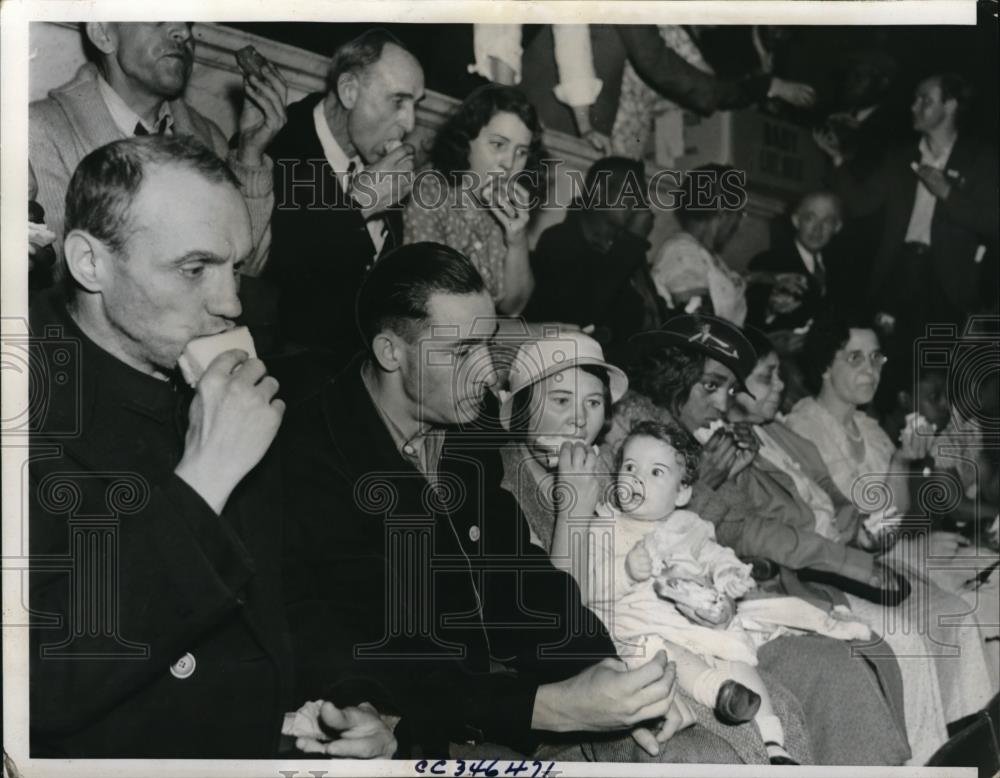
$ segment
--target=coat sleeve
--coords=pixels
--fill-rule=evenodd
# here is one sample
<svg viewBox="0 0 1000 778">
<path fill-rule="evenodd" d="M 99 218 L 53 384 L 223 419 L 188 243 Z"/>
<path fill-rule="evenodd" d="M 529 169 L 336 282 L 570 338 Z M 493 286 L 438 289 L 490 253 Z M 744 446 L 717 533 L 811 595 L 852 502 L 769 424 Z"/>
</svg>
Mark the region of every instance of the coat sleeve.
<svg viewBox="0 0 1000 778">
<path fill-rule="evenodd" d="M 975 233 L 978 238 L 988 245 L 995 245 L 997 233 L 997 214 L 1000 210 L 998 199 L 997 170 L 998 162 L 996 152 L 991 149 L 983 149 L 978 156 L 977 163 L 963 184 L 953 185 L 948 198 L 936 202 L 946 212 L 951 221 Z"/>
<path fill-rule="evenodd" d="M 285 419 L 281 447 L 296 456 L 283 456 L 288 511 L 284 567 L 285 599 L 296 664 L 296 697 L 301 700 L 324 697 L 340 705 L 369 701 L 382 711 L 402 716 L 417 743 L 481 740 L 502 743 L 529 754 L 536 744 L 530 726 L 538 683 L 531 678 L 503 672 L 478 672 L 464 664 L 455 646 L 442 643 L 432 631 L 408 632 L 395 645 L 389 618 L 404 613 L 409 593 L 390 583 L 384 521 L 361 506 L 367 498 L 355 493 L 362 487 L 340 456 L 331 451 L 322 423 L 317 431 L 318 407 L 308 403 Z M 428 565 L 427 558 L 417 557 L 401 566 Z M 386 472 L 389 493 L 396 473 Z"/>
<path fill-rule="evenodd" d="M 270 222 L 275 203 L 274 192 L 274 167 L 272 159 L 265 153 L 262 158 L 262 164 L 258 166 L 247 166 L 238 161 L 238 150 L 229 143 L 219 127 L 209 119 L 201 117 L 208 126 L 213 148 L 218 156 L 225 160 L 237 179 L 249 212 L 254 253 L 243 269 L 244 275 L 259 276 L 267 261 L 271 243 Z"/>
<path fill-rule="evenodd" d="M 31 631 L 32 659 L 30 674 L 32 729 L 40 733 L 69 734 L 85 727 L 136 693 L 178 660 L 195 641 L 234 615 L 241 604 L 241 591 L 253 573 L 254 564 L 234 529 L 179 477 L 172 474 L 162 483 L 149 485 L 96 472 L 82 472 L 79 464 L 63 456 L 33 464 L 29 480 L 32 569 L 30 577 L 30 605 L 40 624 Z M 117 518 L 105 523 L 101 542 L 95 542 L 93 515 L 111 506 L 121 509 Z M 96 607 L 106 601 L 113 609 L 102 614 Z"/>
<path fill-rule="evenodd" d="M 65 200 L 72 171 L 64 155 L 64 146 L 55 133 L 59 123 L 57 113 L 61 111 L 56 105 L 45 102 L 29 105 L 29 160 L 38 185 L 37 200 L 44 210 L 46 226 L 57 236 L 53 244 L 57 257 L 61 260 L 63 253 L 63 246 L 65 210 Z"/>
<path fill-rule="evenodd" d="M 715 111 L 746 107 L 767 97 L 771 79 L 769 75 L 757 74 L 734 80 L 724 80 L 703 72 L 690 64 L 665 44 L 654 25 L 621 25 L 617 29 L 627 51 L 629 59 L 638 75 L 661 95 L 707 117 Z"/>
<path fill-rule="evenodd" d="M 717 492 L 696 484 L 690 508 L 715 525 L 716 533 L 719 543 L 731 547 L 740 558 L 760 557 L 767 558 L 793 569 L 809 568 L 836 573 L 866 582 L 871 575 L 872 563 L 870 555 L 847 547 L 763 512 L 749 498 L 745 491 L 731 482 L 725 482 Z"/>
</svg>

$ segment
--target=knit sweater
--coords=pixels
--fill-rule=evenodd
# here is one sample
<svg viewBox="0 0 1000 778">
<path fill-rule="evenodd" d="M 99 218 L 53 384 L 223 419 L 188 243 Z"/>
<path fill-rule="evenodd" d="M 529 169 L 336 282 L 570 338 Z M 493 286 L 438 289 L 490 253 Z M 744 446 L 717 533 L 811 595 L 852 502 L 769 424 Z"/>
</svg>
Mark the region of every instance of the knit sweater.
<svg viewBox="0 0 1000 778">
<path fill-rule="evenodd" d="M 98 70 L 94 64 L 86 63 L 71 81 L 51 91 L 48 98 L 29 105 L 29 160 L 38 183 L 38 202 L 44 207 L 46 224 L 57 236 L 56 247 L 61 260 L 64 228 L 65 199 L 70 179 L 79 162 L 89 153 L 103 145 L 126 137 L 115 123 L 98 89 Z M 179 98 L 169 102 L 175 135 L 191 135 L 210 148 L 230 166 L 240 183 L 240 188 L 248 207 L 255 253 L 243 269 L 244 274 L 258 275 L 266 261 L 270 238 L 269 224 L 273 205 L 273 162 L 265 156 L 263 165 L 256 167 L 243 166 L 237 159 L 235 150 L 229 150 L 227 140 L 218 126 Z"/>
</svg>

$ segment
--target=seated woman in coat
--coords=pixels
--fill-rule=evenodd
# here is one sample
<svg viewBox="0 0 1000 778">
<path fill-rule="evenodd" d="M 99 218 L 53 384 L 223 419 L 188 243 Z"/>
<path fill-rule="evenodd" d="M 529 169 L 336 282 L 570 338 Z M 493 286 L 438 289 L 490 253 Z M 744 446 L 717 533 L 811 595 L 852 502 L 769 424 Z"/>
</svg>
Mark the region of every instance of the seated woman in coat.
<svg viewBox="0 0 1000 778">
<path fill-rule="evenodd" d="M 866 317 L 833 310 L 819 317 L 808 335 L 803 352 L 805 379 L 814 396 L 800 400 L 786 419 L 788 428 L 813 442 L 837 487 L 861 512 L 909 516 L 901 541 L 881 556 L 885 562 L 905 574 L 914 590 L 911 602 L 893 610 L 883 630 L 886 641 L 898 653 L 933 658 L 902 663 L 907 696 L 907 723 L 915 761 L 930 754 L 948 738 L 946 724 L 982 708 L 993 694 L 978 622 L 967 603 L 936 585 L 927 560 L 955 558 L 960 540 L 954 533 L 928 533 L 929 519 L 911 508 L 909 496 L 910 461 L 920 458 L 910 445 L 896 447 L 874 419 L 861 410 L 874 398 L 886 360 L 875 332 Z"/>
<path fill-rule="evenodd" d="M 686 316 L 673 319 L 662 329 L 639 337 L 630 370 L 630 391 L 616 405 L 601 450 L 607 461 L 635 423 L 645 420 L 677 421 L 701 441 L 701 460 L 690 508 L 715 525 L 717 540 L 744 558 L 765 557 L 785 567 L 780 577 L 788 592 L 828 606 L 848 605 L 845 595 L 829 587 L 806 587 L 796 579 L 793 570 L 812 567 L 853 577 L 879 591 L 897 591 L 898 577 L 873 562 L 871 555 L 816 534 L 812 520 L 799 515 L 779 519 L 756 501 L 745 486 L 759 446 L 749 425 L 742 423 L 710 432 L 707 427 L 725 419 L 733 399 L 757 364 L 756 352 L 738 328 L 714 316 Z M 811 732 L 823 731 L 825 737 L 812 742 L 819 763 L 900 764 L 910 756 L 901 715 L 902 704 L 898 665 L 888 649 L 867 657 L 862 646 L 811 636 L 783 641 L 814 641 L 809 650 L 824 653 L 821 660 L 789 652 L 780 666 L 783 680 L 797 693 L 796 682 L 813 665 L 838 666 L 839 686 L 858 685 L 857 697 L 843 704 L 801 696 Z M 865 719 L 872 731 L 860 738 L 849 734 Z M 887 694 L 872 694 L 870 673 L 875 673 Z M 783 640 L 770 642 L 760 652 L 762 659 Z"/>
</svg>

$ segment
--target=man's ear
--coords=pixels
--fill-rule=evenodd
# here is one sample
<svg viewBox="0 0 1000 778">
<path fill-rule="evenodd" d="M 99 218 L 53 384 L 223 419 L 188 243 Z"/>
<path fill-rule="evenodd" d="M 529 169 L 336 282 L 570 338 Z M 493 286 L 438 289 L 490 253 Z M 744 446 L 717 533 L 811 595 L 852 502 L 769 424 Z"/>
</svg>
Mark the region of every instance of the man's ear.
<svg viewBox="0 0 1000 778">
<path fill-rule="evenodd" d="M 338 99 L 345 109 L 350 110 L 355 106 L 360 89 L 360 84 L 357 74 L 352 72 L 346 72 L 339 75 L 336 85 L 336 90 Z"/>
<path fill-rule="evenodd" d="M 944 105 L 949 115 L 954 120 L 957 115 L 958 107 L 958 100 L 955 98 L 951 98 L 944 101 Z"/>
<path fill-rule="evenodd" d="M 796 212 L 791 215 L 791 222 L 796 231 L 799 229 L 800 221 L 799 214 Z"/>
<path fill-rule="evenodd" d="M 64 253 L 67 270 L 82 288 L 91 293 L 101 292 L 107 277 L 109 262 L 117 261 L 105 243 L 84 230 L 72 230 L 64 240 Z"/>
<path fill-rule="evenodd" d="M 693 489 L 691 485 L 684 485 L 678 492 L 674 507 L 681 508 L 687 505 L 691 500 Z"/>
<path fill-rule="evenodd" d="M 403 345 L 401 337 L 390 330 L 384 330 L 373 337 L 372 344 L 372 350 L 375 360 L 380 367 L 387 372 L 396 372 L 402 367 L 403 351 Z"/>
<path fill-rule="evenodd" d="M 85 25 L 85 31 L 88 39 L 102 54 L 109 55 L 116 51 L 118 43 L 117 36 L 113 27 L 113 23 L 101 22 L 87 22 Z"/>
</svg>

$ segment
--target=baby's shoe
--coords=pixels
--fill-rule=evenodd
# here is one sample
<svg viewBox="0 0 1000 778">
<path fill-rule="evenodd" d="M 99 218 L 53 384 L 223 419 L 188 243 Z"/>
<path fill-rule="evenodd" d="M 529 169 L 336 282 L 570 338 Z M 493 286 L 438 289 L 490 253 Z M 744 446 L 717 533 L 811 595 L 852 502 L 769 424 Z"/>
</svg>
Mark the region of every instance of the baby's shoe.
<svg viewBox="0 0 1000 778">
<path fill-rule="evenodd" d="M 800 764 L 791 757 L 782 745 L 773 741 L 769 741 L 765 743 L 769 759 L 770 764 L 775 765 L 798 765 Z"/>
<path fill-rule="evenodd" d="M 761 702 L 761 698 L 757 693 L 734 680 L 730 679 L 721 684 L 716 700 L 714 709 L 717 716 L 723 723 L 734 725 L 750 721 L 757 715 Z"/>
</svg>

